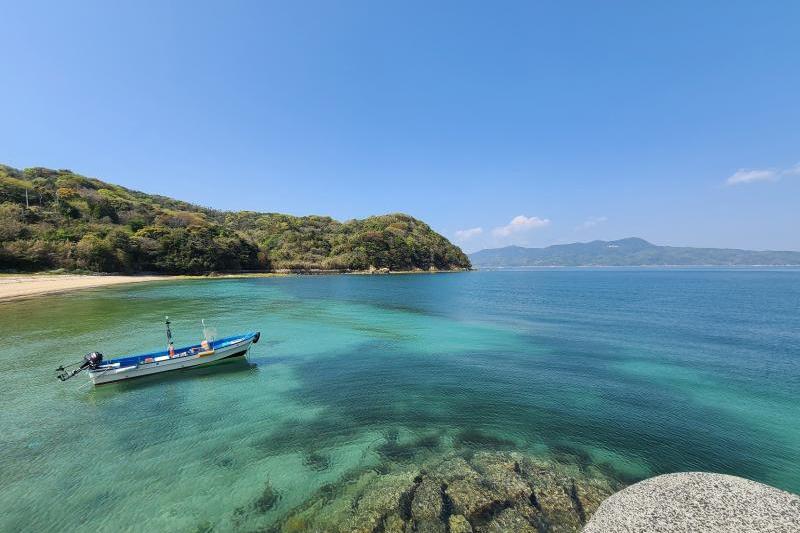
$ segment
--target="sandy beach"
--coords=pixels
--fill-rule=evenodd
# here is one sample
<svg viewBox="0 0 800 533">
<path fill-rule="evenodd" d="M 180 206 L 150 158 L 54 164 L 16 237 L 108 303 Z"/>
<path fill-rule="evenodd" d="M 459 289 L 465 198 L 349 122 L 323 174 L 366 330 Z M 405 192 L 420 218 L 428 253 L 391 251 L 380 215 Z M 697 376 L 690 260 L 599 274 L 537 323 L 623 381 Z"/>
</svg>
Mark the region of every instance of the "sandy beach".
<svg viewBox="0 0 800 533">
<path fill-rule="evenodd" d="M 136 276 L 114 275 L 89 275 L 67 274 L 65 275 L 18 275 L 0 276 L 0 301 L 4 301 L 31 297 L 40 295 L 64 292 L 81 289 L 108 286 L 129 283 L 135 283 L 171 279 L 171 276 Z"/>
</svg>

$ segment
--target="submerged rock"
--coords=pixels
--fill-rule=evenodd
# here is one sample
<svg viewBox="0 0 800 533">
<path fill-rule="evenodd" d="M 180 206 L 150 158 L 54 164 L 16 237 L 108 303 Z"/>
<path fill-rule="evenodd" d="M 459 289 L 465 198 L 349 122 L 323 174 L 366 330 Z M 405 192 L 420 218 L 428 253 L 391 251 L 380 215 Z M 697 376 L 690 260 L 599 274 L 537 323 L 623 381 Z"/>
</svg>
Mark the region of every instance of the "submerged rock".
<svg viewBox="0 0 800 533">
<path fill-rule="evenodd" d="M 397 514 L 391 514 L 384 519 L 383 528 L 384 533 L 405 533 L 406 529 L 406 525 L 403 519 Z"/>
<path fill-rule="evenodd" d="M 309 452 L 304 458 L 304 465 L 315 471 L 322 471 L 327 470 L 330 466 L 330 460 L 327 456 L 322 454 L 318 452 Z"/>
<path fill-rule="evenodd" d="M 503 498 L 498 494 L 494 494 L 478 480 L 468 479 L 459 479 L 448 485 L 447 493 L 452 503 L 454 512 L 461 514 L 468 517 L 474 517 L 490 513 L 493 507 L 502 502 Z"/>
<path fill-rule="evenodd" d="M 519 454 L 480 453 L 475 455 L 472 462 L 481 474 L 481 478 L 490 485 L 493 493 L 501 495 L 507 501 L 529 500 L 532 492 L 531 486 L 522 476 L 520 462 L 522 458 Z"/>
<path fill-rule="evenodd" d="M 442 489 L 441 485 L 437 482 L 429 478 L 425 479 L 417 485 L 411 505 L 411 518 L 413 519 L 415 531 L 435 533 L 444 533 L 446 528 L 441 519 L 443 510 Z"/>
<path fill-rule="evenodd" d="M 485 525 L 477 529 L 477 532 L 484 532 L 499 533 L 503 532 L 538 533 L 539 529 L 531 519 L 531 514 L 530 510 L 524 508 L 520 510 L 516 508 L 510 507 L 502 510 L 491 520 Z"/>
<path fill-rule="evenodd" d="M 364 490 L 351 499 L 351 512 L 347 520 L 340 522 L 339 531 L 366 532 L 372 532 L 392 513 L 400 514 L 399 504 L 404 498 L 408 498 L 408 493 L 413 490 L 413 477 L 409 471 L 401 474 L 381 476 L 374 476 L 374 480 L 366 486 Z"/>
<path fill-rule="evenodd" d="M 596 472 L 589 475 L 577 469 L 568 469 L 558 463 L 544 463 L 514 452 L 493 451 L 476 453 L 466 457 L 453 454 L 435 458 L 421 465 L 394 465 L 399 471 L 379 474 L 374 471 L 367 471 L 345 483 L 334 493 L 322 491 L 284 518 L 282 531 L 370 532 L 398 533 L 417 532 L 444 533 L 475 533 L 513 531 L 530 532 L 574 532 L 579 530 L 601 502 L 618 488 L 615 482 Z"/>
<path fill-rule="evenodd" d="M 451 515 L 448 520 L 449 528 L 450 533 L 473 533 L 470 523 L 466 519 L 463 515 Z"/>
</svg>

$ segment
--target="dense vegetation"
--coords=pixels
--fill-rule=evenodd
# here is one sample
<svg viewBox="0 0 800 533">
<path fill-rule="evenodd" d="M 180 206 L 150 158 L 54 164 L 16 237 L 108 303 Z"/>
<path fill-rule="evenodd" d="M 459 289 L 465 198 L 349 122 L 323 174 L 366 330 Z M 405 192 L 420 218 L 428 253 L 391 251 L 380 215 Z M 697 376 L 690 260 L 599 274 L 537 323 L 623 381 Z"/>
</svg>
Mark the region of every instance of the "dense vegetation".
<svg viewBox="0 0 800 533">
<path fill-rule="evenodd" d="M 146 194 L 78 175 L 68 170 L 32 168 L 21 171 L 0 164 L 0 270 L 20 270 L 79 269 L 102 272 L 141 272 L 190 273 L 285 270 L 356 270 L 383 269 L 395 270 L 468 268 L 471 264 L 463 252 L 422 222 L 404 214 L 393 214 L 343 222 L 320 216 L 299 217 L 270 213 L 217 211 L 161 196 Z"/>
<path fill-rule="evenodd" d="M 756 251 L 729 249 L 658 246 L 639 238 L 627 238 L 615 241 L 597 241 L 550 246 L 545 248 L 527 248 L 515 246 L 484 250 L 471 254 L 470 258 L 476 266 L 483 267 L 556 266 L 629 266 L 700 265 L 730 266 L 781 265 L 800 265 L 800 252 L 786 251 Z"/>
</svg>

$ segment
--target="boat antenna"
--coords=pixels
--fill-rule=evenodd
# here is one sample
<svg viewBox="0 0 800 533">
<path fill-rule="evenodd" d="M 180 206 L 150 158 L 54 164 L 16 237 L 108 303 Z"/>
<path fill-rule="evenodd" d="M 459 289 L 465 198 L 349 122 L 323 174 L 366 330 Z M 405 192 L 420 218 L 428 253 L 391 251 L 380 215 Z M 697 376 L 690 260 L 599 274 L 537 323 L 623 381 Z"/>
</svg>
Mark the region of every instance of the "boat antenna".
<svg viewBox="0 0 800 533">
<path fill-rule="evenodd" d="M 174 347 L 170 325 L 171 323 L 167 315 L 165 318 L 166 329 L 166 333 L 168 344 L 169 351 L 170 355 L 174 355 Z"/>
</svg>

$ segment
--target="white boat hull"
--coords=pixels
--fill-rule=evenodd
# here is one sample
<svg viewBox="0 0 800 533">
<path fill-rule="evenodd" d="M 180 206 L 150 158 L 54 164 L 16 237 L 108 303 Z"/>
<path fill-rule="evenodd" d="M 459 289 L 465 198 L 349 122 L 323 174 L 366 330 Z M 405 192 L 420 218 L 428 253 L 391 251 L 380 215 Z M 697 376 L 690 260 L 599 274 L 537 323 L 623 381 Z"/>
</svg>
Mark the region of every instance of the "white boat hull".
<svg viewBox="0 0 800 533">
<path fill-rule="evenodd" d="M 94 385 L 109 383 L 176 370 L 206 365 L 227 358 L 245 355 L 254 340 L 252 337 L 244 337 L 239 341 L 235 341 L 223 347 L 196 354 L 186 355 L 179 354 L 173 358 L 167 356 L 157 357 L 151 362 L 124 367 L 117 365 L 102 365 L 97 368 L 88 372 L 90 378 Z"/>
</svg>

